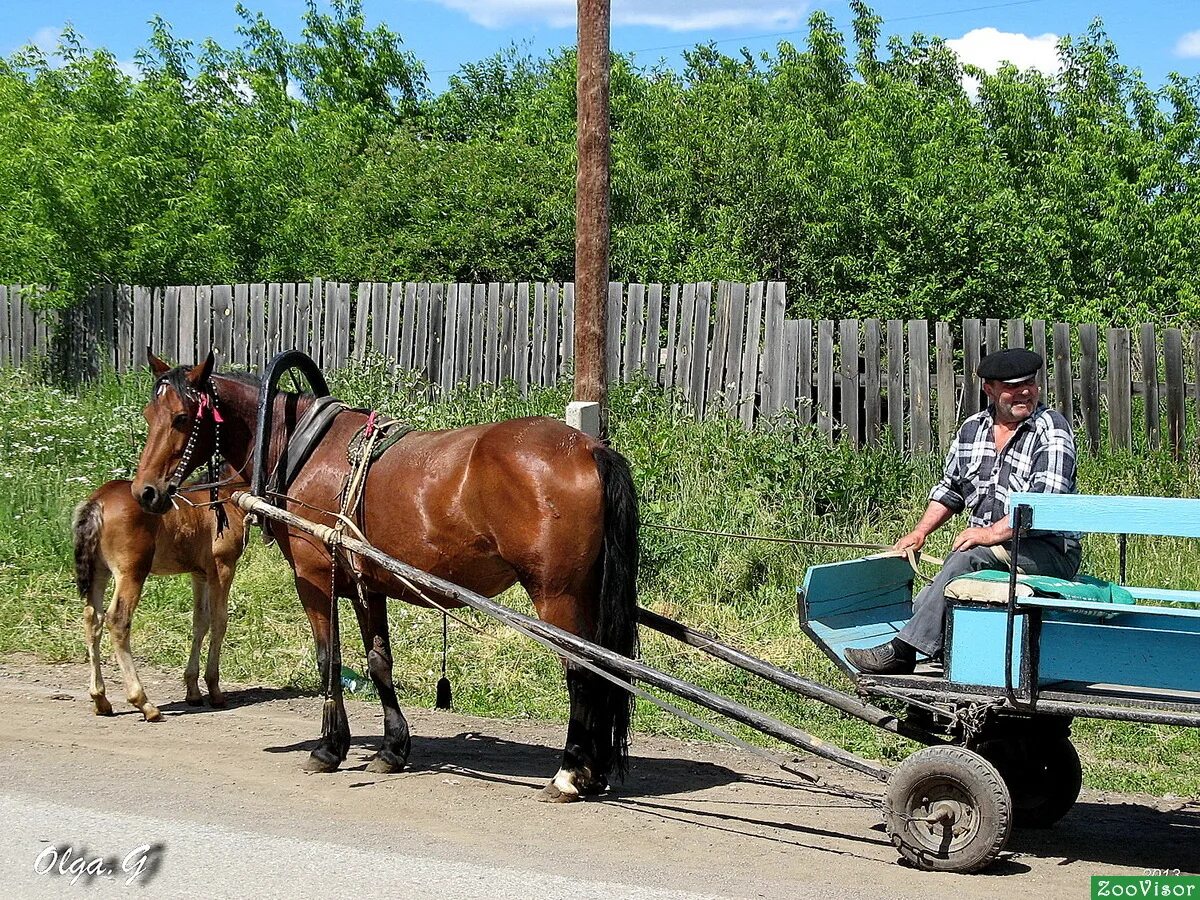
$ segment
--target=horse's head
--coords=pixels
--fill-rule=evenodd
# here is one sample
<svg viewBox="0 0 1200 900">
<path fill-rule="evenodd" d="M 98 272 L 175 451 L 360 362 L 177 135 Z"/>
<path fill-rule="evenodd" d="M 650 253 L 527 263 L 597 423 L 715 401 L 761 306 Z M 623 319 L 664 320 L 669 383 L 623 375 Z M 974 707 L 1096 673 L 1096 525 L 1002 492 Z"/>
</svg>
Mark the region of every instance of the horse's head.
<svg viewBox="0 0 1200 900">
<path fill-rule="evenodd" d="M 150 429 L 131 487 L 133 496 L 147 513 L 162 514 L 172 507 L 172 495 L 197 466 L 211 458 L 216 448 L 216 423 L 219 419 L 211 377 L 214 361 L 211 351 L 205 361 L 193 367 L 181 366 L 173 369 L 147 349 L 148 362 L 156 378 L 152 396 L 143 413 Z"/>
</svg>

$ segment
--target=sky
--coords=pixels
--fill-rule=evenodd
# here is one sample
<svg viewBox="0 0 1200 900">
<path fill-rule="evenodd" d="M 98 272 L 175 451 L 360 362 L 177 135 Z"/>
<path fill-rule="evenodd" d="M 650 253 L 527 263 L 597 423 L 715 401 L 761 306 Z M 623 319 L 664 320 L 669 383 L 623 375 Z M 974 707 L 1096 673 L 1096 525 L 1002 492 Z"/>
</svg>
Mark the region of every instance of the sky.
<svg viewBox="0 0 1200 900">
<path fill-rule="evenodd" d="M 1200 0 L 874 0 L 872 6 L 884 19 L 884 35 L 920 33 L 943 36 L 964 60 L 992 70 L 1002 59 L 1052 72 L 1057 64 L 1055 41 L 1064 34 L 1081 34 L 1095 17 L 1101 18 L 1125 65 L 1141 69 L 1151 87 L 1161 85 L 1170 71 L 1192 76 L 1200 74 Z M 385 22 L 426 65 L 431 90 L 441 91 L 458 67 L 516 44 L 534 56 L 575 42 L 575 0 L 363 0 L 369 27 Z M 679 65 L 683 48 L 714 41 L 723 52 L 771 50 L 783 39 L 802 45 L 808 15 L 817 7 L 828 12 L 847 36 L 851 18 L 846 0 L 612 0 L 612 46 L 615 52 L 634 53 L 637 63 Z M 210 37 L 226 47 L 239 43 L 234 0 L 0 0 L 0 54 L 7 55 L 29 42 L 52 49 L 64 25 L 70 22 L 88 47 L 105 47 L 133 71 L 132 58 L 149 36 L 148 20 L 158 14 L 171 24 L 176 36 L 197 41 Z M 303 0 L 242 0 L 249 9 L 261 12 L 292 39 L 299 39 Z"/>
</svg>

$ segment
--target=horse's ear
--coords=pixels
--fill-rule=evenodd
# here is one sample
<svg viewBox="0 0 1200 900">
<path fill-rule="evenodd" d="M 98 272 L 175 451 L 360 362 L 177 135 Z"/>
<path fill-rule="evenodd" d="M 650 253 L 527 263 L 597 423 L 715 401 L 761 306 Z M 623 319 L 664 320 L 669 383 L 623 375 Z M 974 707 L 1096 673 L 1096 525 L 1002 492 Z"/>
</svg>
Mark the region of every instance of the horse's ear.
<svg viewBox="0 0 1200 900">
<path fill-rule="evenodd" d="M 158 377 L 170 371 L 171 367 L 160 359 L 154 354 L 148 345 L 146 349 L 147 355 L 147 360 L 154 375 Z"/>
<path fill-rule="evenodd" d="M 211 374 L 215 363 L 215 358 L 214 353 L 211 348 L 205 360 L 192 368 L 188 375 L 188 381 L 193 385 L 198 387 L 206 382 Z"/>
</svg>

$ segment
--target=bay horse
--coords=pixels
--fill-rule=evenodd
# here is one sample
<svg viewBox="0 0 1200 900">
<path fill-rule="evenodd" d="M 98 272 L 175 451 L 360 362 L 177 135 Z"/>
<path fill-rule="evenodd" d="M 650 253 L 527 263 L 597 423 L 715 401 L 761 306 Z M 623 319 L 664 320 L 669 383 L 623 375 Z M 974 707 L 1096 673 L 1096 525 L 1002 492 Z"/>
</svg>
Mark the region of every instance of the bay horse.
<svg viewBox="0 0 1200 900">
<path fill-rule="evenodd" d="M 204 702 L 198 684 L 201 649 L 206 634 L 210 635 L 205 677 L 211 706 L 224 707 L 225 699 L 219 685 L 220 654 L 227 627 L 228 597 L 233 575 L 245 543 L 244 512 L 229 499 L 233 487 L 223 488 L 219 494 L 228 520 L 219 534 L 213 509 L 198 505 L 209 501 L 209 491 L 181 491 L 181 501 L 160 516 L 146 512 L 134 497 L 130 480 L 111 480 L 99 488 L 76 508 L 72 526 L 77 590 L 84 601 L 84 628 L 91 668 L 90 694 L 96 715 L 112 715 L 100 667 L 100 640 L 106 621 L 129 701 L 151 722 L 160 720 L 161 712 L 148 700 L 129 648 L 132 620 L 148 576 L 191 574 L 193 594 L 192 646 L 184 674 L 187 704 L 197 706 Z M 103 600 L 110 580 L 115 581 L 113 598 L 106 611 Z"/>
<path fill-rule="evenodd" d="M 368 542 L 390 556 L 485 596 L 495 596 L 519 581 L 543 620 L 626 656 L 637 652 L 638 501 L 626 459 L 599 441 L 554 419 L 537 416 L 443 431 L 411 431 L 372 465 L 363 488 L 358 525 Z M 381 748 L 368 765 L 372 772 L 401 771 L 411 750 L 410 730 L 397 702 L 385 602 L 389 597 L 429 606 L 393 575 L 366 560 L 357 560 L 358 586 L 344 563 L 336 566 L 336 584 L 331 584 L 331 552 L 312 536 L 272 523 L 272 533 L 294 572 L 296 588 L 313 633 L 322 683 L 331 686 L 320 737 L 305 766 L 310 771 L 334 771 L 348 755 L 350 732 L 337 671 L 341 650 L 331 639 L 331 595 L 352 599 L 367 657 L 367 667 L 383 706 L 384 732 Z M 144 414 L 150 429 L 131 489 L 145 511 L 160 514 L 170 507 L 172 491 L 200 461 L 216 451 L 248 481 L 258 434 L 258 377 L 213 373 L 213 354 L 197 366 L 173 368 L 147 353 L 157 382 Z M 606 791 L 612 770 L 623 776 L 627 760 L 632 695 L 583 668 L 568 663 L 565 671 L 570 709 L 562 765 L 538 797 L 546 802 L 567 802 Z M 341 410 L 279 501 L 283 508 L 316 523 L 333 526 L 348 473 L 347 445 L 369 418 L 366 410 Z M 269 472 L 279 464 L 288 437 L 315 399 L 312 395 L 278 391 L 269 410 L 271 445 L 265 449 Z M 462 604 L 443 596 L 436 601 L 451 609 Z"/>
</svg>

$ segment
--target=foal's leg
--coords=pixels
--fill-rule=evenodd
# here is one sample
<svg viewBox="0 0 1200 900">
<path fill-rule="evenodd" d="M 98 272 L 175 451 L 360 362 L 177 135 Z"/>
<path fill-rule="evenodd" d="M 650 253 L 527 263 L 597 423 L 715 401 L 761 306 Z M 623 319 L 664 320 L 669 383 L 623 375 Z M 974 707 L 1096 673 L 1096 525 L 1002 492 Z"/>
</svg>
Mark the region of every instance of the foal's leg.
<svg viewBox="0 0 1200 900">
<path fill-rule="evenodd" d="M 193 593 L 192 643 L 189 659 L 185 672 L 186 702 L 193 707 L 203 704 L 203 698 L 198 686 L 200 653 L 204 639 L 210 628 L 210 600 L 207 580 L 204 575 L 194 574 L 191 576 Z"/>
<path fill-rule="evenodd" d="M 94 705 L 95 714 L 105 716 L 112 715 L 112 707 L 105 694 L 105 688 L 100 661 L 100 648 L 105 616 L 104 600 L 110 577 L 108 569 L 98 563 L 93 569 L 90 591 L 86 599 L 83 616 L 91 673 L 89 693 Z"/>
<path fill-rule="evenodd" d="M 205 672 L 205 679 L 209 694 L 209 704 L 215 708 L 225 707 L 226 702 L 225 697 L 219 686 L 220 657 L 222 645 L 226 634 L 228 617 L 228 597 L 233 576 L 233 570 L 218 563 L 215 579 L 209 580 L 207 589 L 210 602 L 211 620 L 211 634 Z"/>
<path fill-rule="evenodd" d="M 381 701 L 384 719 L 384 735 L 380 750 L 367 766 L 371 772 L 392 773 L 402 771 L 411 750 L 411 737 L 408 724 L 399 706 L 393 680 L 393 670 L 385 595 L 378 593 L 367 593 L 365 608 L 357 601 L 354 605 L 367 655 L 368 669 Z"/>
<path fill-rule="evenodd" d="M 341 651 L 330 639 L 330 602 L 328 585 L 329 573 L 327 563 L 323 573 L 318 567 L 314 572 L 296 566 L 296 584 L 298 594 L 310 623 L 316 645 L 316 650 L 322 690 L 328 685 L 331 668 L 335 675 L 333 679 L 333 694 L 326 702 L 322 718 L 322 735 L 304 767 L 308 772 L 335 772 L 349 752 L 350 731 L 343 699 L 343 690 L 340 678 Z"/>
<path fill-rule="evenodd" d="M 122 672 L 129 702 L 142 711 L 147 721 L 158 721 L 162 714 L 148 699 L 139 678 L 130 649 L 130 632 L 133 615 L 139 602 L 147 572 L 139 570 L 133 572 L 118 570 L 115 574 L 116 589 L 107 614 L 107 621 L 115 653 Z"/>
</svg>

